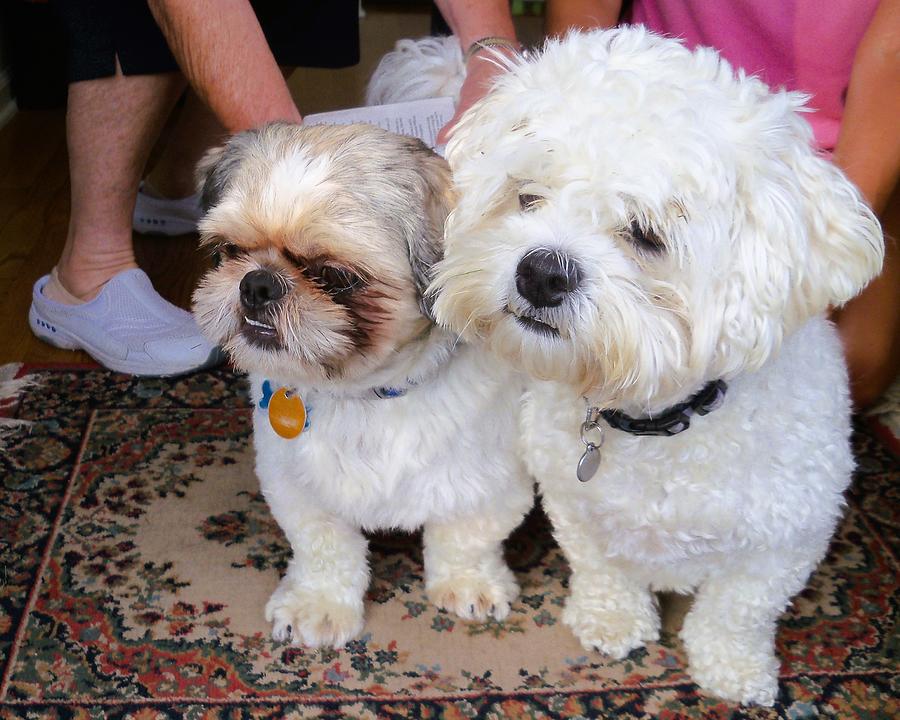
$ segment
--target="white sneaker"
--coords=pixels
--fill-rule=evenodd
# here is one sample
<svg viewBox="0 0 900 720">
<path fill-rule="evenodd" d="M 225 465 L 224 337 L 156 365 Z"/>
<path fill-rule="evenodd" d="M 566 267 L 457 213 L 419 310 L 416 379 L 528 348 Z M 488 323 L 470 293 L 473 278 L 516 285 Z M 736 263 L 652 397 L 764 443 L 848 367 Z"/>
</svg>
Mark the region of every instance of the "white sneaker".
<svg viewBox="0 0 900 720">
<path fill-rule="evenodd" d="M 199 193 L 179 200 L 156 197 L 145 192 L 142 182 L 138 191 L 133 218 L 133 229 L 139 233 L 171 236 L 196 233 L 198 223 L 202 215 Z"/>
<path fill-rule="evenodd" d="M 82 304 L 70 305 L 54 301 L 43 294 L 43 289 L 51 275 L 42 276 L 34 285 L 32 304 L 29 313 L 29 323 L 34 335 L 59 348 L 85 351 L 101 364 L 114 371 L 136 375 L 163 376 L 177 375 L 219 364 L 225 356 L 201 335 L 191 314 L 167 302 L 155 292 L 149 278 L 142 270 L 133 269 L 119 273 L 106 283 L 96 297 Z"/>
</svg>

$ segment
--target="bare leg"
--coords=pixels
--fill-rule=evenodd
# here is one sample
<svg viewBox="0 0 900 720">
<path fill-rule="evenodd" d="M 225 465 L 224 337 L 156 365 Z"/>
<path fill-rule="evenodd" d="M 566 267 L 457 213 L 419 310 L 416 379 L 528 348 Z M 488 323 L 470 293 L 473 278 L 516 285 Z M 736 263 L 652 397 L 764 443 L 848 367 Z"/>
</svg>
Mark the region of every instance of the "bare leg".
<svg viewBox="0 0 900 720">
<path fill-rule="evenodd" d="M 193 90 L 189 90 L 185 102 L 170 136 L 150 174 L 146 178 L 145 191 L 163 198 L 176 199 L 184 198 L 194 194 L 196 190 L 194 173 L 198 162 L 208 149 L 224 141 L 228 133 L 212 111 L 202 101 Z M 280 72 L 284 78 L 290 77 L 295 68 L 281 67 Z"/>
<path fill-rule="evenodd" d="M 215 116 L 202 102 L 193 91 L 189 89 L 184 105 L 161 153 L 151 172 L 146 176 L 145 189 L 152 194 L 167 198 L 183 198 L 196 193 L 194 171 L 199 160 L 209 148 L 225 140 L 226 132 Z"/>
<path fill-rule="evenodd" d="M 580 29 L 587 30 L 600 27 L 607 28 L 617 24 L 622 4 L 622 0 L 547 0 L 544 18 L 544 31 L 547 36 L 560 36 L 572 29 Z"/>
<path fill-rule="evenodd" d="M 57 269 L 61 283 L 75 297 L 84 300 L 95 296 L 107 281 L 121 271 L 136 267 L 132 244 L 132 216 L 138 185 L 149 153 L 173 104 L 184 85 L 183 79 L 177 74 L 134 76 L 117 76 L 70 84 L 67 126 L 71 187 L 71 212 L 67 238 Z"/>
</svg>

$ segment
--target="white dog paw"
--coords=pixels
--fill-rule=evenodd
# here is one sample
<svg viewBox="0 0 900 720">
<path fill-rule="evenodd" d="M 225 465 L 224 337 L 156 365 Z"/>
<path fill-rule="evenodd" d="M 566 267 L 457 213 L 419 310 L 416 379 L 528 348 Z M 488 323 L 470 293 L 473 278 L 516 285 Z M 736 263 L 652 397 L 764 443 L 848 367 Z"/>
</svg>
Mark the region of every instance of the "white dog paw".
<svg viewBox="0 0 900 720">
<path fill-rule="evenodd" d="M 506 618 L 510 610 L 510 603 L 517 597 L 519 590 L 511 572 L 507 571 L 509 576 L 490 578 L 478 575 L 457 577 L 428 585 L 426 592 L 430 600 L 439 607 L 454 613 L 461 618 L 466 620 L 485 621 L 489 616 L 501 621 Z"/>
<path fill-rule="evenodd" d="M 660 622 L 658 614 L 649 598 L 646 603 L 616 602 L 619 598 L 605 598 L 598 596 L 577 599 L 570 595 L 563 612 L 562 620 L 570 628 L 586 650 L 596 650 L 614 659 L 621 659 L 627 656 L 631 651 L 659 638 Z"/>
<path fill-rule="evenodd" d="M 686 619 L 680 634 L 688 656 L 688 672 L 701 689 L 724 699 L 747 705 L 754 704 L 768 706 L 774 705 L 778 690 L 779 661 L 775 654 L 773 632 L 738 631 L 731 625 L 716 621 L 708 615 L 698 614 L 695 609 Z"/>
<path fill-rule="evenodd" d="M 774 704 L 778 690 L 778 663 L 774 656 L 765 658 L 724 653 L 712 653 L 690 658 L 688 672 L 702 690 L 727 700 L 738 702 L 744 705 L 755 705 L 770 706 Z"/>
<path fill-rule="evenodd" d="M 354 604 L 340 603 L 331 598 L 324 592 L 313 592 L 295 587 L 285 579 L 270 598 L 265 609 L 266 620 L 272 623 L 272 636 L 274 640 L 313 647 L 326 646 L 340 647 L 361 634 L 364 622 L 362 603 Z"/>
</svg>

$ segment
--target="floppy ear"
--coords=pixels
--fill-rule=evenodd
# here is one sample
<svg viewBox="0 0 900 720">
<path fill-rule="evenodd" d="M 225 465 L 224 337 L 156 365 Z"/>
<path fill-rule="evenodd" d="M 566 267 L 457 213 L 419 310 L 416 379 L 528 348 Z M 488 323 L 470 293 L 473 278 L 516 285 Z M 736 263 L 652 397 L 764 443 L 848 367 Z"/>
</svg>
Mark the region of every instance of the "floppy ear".
<svg viewBox="0 0 900 720">
<path fill-rule="evenodd" d="M 884 251 L 883 237 L 878 221 L 857 190 L 840 169 L 814 151 L 811 130 L 797 112 L 805 98 L 792 93 L 778 93 L 759 104 L 747 123 L 758 123 L 743 144 L 746 149 L 736 180 L 736 205 L 731 228 L 734 263 L 723 287 L 724 303 L 723 348 L 743 347 L 743 353 L 724 352 L 728 362 L 738 361 L 739 356 L 751 367 L 759 367 L 791 332 L 811 318 L 851 299 L 880 272 Z"/>
<path fill-rule="evenodd" d="M 884 241 L 881 225 L 856 187 L 837 166 L 814 153 L 809 147 L 797 148 L 788 160 L 793 172 L 802 207 L 809 247 L 807 264 L 799 285 L 799 300 L 807 304 L 809 314 L 822 313 L 829 307 L 842 305 L 860 292 L 881 270 L 884 254 Z"/>
<path fill-rule="evenodd" d="M 225 161 L 228 150 L 228 143 L 220 146 L 209 149 L 200 160 L 195 170 L 195 178 L 197 190 L 200 195 L 201 208 L 204 214 L 219 202 L 227 185 L 228 171 L 233 164 Z"/>
<path fill-rule="evenodd" d="M 423 145 L 418 151 L 417 171 L 422 182 L 422 221 L 417 231 L 409 237 L 409 257 L 412 274 L 422 311 L 428 317 L 433 319 L 432 308 L 435 299 L 426 291 L 433 277 L 434 265 L 443 258 L 445 222 L 454 202 L 454 196 L 449 167 L 444 159 Z"/>
</svg>

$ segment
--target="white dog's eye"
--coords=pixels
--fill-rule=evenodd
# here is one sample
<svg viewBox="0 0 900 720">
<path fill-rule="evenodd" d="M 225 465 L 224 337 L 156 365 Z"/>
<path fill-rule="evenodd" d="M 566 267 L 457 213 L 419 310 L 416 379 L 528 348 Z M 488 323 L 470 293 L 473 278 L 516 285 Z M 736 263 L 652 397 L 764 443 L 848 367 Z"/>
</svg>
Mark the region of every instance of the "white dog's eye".
<svg viewBox="0 0 900 720">
<path fill-rule="evenodd" d="M 653 229 L 649 227 L 642 227 L 638 220 L 633 220 L 627 232 L 629 238 L 633 245 L 644 251 L 655 253 L 661 253 L 664 249 L 664 245 L 662 241 Z"/>
<path fill-rule="evenodd" d="M 545 198 L 538 195 L 526 193 L 520 193 L 518 196 L 520 209 L 527 212 L 534 209 L 543 202 Z"/>
</svg>

